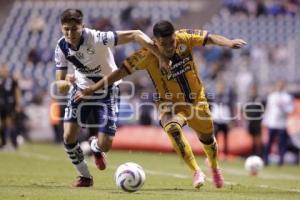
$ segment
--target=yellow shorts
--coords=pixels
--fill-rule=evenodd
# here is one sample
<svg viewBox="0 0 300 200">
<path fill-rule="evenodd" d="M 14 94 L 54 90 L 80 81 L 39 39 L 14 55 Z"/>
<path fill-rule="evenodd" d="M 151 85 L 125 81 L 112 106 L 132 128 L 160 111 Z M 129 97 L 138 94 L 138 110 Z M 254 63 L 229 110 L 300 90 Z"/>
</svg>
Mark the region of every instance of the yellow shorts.
<svg viewBox="0 0 300 200">
<path fill-rule="evenodd" d="M 188 125 L 190 127 L 199 134 L 211 134 L 213 131 L 213 122 L 210 110 L 209 109 L 208 103 L 204 102 L 195 105 L 183 103 L 163 103 L 159 105 L 160 117 L 161 118 L 164 114 L 169 113 L 173 114 L 171 115 L 176 115 L 182 118 Z"/>
</svg>

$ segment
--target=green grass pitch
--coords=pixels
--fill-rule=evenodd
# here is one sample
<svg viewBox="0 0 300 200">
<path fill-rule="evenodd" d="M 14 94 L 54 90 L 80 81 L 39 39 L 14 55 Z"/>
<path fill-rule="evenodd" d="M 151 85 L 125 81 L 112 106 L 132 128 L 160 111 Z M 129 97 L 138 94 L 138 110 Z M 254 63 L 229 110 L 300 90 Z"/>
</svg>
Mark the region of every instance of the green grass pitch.
<svg viewBox="0 0 300 200">
<path fill-rule="evenodd" d="M 293 200 L 300 199 L 300 166 L 286 166 L 282 167 L 272 166 L 264 169 L 262 173 L 257 177 L 250 177 L 243 168 L 243 161 L 239 160 L 230 162 L 221 162 L 222 167 L 226 183 L 225 187 L 221 189 L 214 188 L 210 180 L 210 175 L 203 163 L 203 157 L 197 158 L 208 179 L 205 185 L 199 191 L 192 188 L 192 175 L 188 168 L 179 159 L 175 154 L 167 154 L 121 151 L 113 151 L 108 154 L 108 159 L 109 165 L 107 170 L 103 171 L 97 170 L 91 158 L 87 158 L 88 164 L 94 179 L 94 186 L 91 188 L 71 188 L 70 185 L 77 175 L 67 156 L 64 151 L 62 146 L 46 144 L 28 144 L 21 147 L 18 152 L 0 152 L 0 200 L 48 200 L 125 200 L 133 199 L 144 200 L 194 200 L 198 199 L 209 200 L 261 200 Z M 114 181 L 114 173 L 117 167 L 121 164 L 129 161 L 135 162 L 144 167 L 146 174 L 146 180 L 145 184 L 141 190 L 135 193 L 126 193 L 116 188 Z"/>
</svg>

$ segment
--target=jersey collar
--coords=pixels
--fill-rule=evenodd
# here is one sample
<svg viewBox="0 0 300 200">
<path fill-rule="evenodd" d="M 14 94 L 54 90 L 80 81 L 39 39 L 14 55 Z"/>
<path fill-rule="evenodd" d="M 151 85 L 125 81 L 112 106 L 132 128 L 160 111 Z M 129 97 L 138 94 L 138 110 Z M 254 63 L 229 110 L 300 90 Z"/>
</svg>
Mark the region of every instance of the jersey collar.
<svg viewBox="0 0 300 200">
<path fill-rule="evenodd" d="M 67 43 L 69 48 L 75 51 L 78 51 L 81 45 L 84 43 L 86 36 L 85 30 L 82 31 L 82 32 L 78 46 L 77 45 L 76 49 L 71 48 L 71 45 L 68 43 Z"/>
</svg>

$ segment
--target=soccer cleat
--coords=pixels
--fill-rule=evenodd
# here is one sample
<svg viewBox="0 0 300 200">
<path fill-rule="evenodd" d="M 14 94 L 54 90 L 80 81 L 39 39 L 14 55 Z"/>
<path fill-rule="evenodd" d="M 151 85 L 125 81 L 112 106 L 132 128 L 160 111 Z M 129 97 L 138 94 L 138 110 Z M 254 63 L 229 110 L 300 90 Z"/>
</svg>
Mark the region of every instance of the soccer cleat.
<svg viewBox="0 0 300 200">
<path fill-rule="evenodd" d="M 93 179 L 92 177 L 88 178 L 87 177 L 79 176 L 79 178 L 75 181 L 72 183 L 72 187 L 89 187 L 93 186 Z"/>
<path fill-rule="evenodd" d="M 106 169 L 106 156 L 104 152 L 93 152 L 94 157 L 95 159 L 95 163 L 97 167 L 99 170 L 103 170 Z"/>
<path fill-rule="evenodd" d="M 96 166 L 99 170 L 103 170 L 106 169 L 106 156 L 104 152 L 98 151 L 97 152 L 92 149 L 94 148 L 91 148 L 95 161 Z M 94 136 L 90 138 L 90 140 L 91 146 L 94 139 L 95 141 L 95 143 L 98 139 Z"/>
<path fill-rule="evenodd" d="M 222 188 L 224 185 L 224 179 L 222 174 L 221 169 L 217 168 L 212 168 L 209 163 L 209 160 L 206 158 L 204 162 L 206 163 L 204 164 L 208 167 L 211 167 L 212 177 L 213 182 L 215 186 L 215 187 L 220 188 Z"/>
<path fill-rule="evenodd" d="M 204 173 L 200 170 L 199 170 L 195 171 L 195 172 L 193 176 L 193 184 L 194 188 L 198 189 L 202 186 L 204 185 L 205 179 L 206 178 Z"/>
<path fill-rule="evenodd" d="M 212 173 L 212 176 L 213 182 L 216 188 L 222 188 L 224 185 L 224 180 L 221 170 L 218 168 L 213 168 L 211 169 Z"/>
</svg>

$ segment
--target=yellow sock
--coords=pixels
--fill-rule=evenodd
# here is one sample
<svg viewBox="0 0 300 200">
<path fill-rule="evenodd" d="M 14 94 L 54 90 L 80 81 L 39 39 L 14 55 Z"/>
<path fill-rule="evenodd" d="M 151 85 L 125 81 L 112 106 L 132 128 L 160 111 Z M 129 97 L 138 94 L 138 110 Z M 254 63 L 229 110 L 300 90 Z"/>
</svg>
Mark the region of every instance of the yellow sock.
<svg viewBox="0 0 300 200">
<path fill-rule="evenodd" d="M 218 166 L 218 147 L 215 137 L 213 143 L 209 144 L 204 144 L 203 142 L 204 151 L 209 161 L 210 166 L 213 168 L 218 168 L 219 164 Z"/>
<path fill-rule="evenodd" d="M 182 128 L 179 124 L 175 123 L 170 123 L 165 127 L 164 128 L 165 132 L 167 133 L 177 153 L 184 161 L 189 167 L 191 170 L 195 171 L 200 169 L 196 161 L 193 153 L 189 143 L 188 142 L 183 133 Z"/>
</svg>

